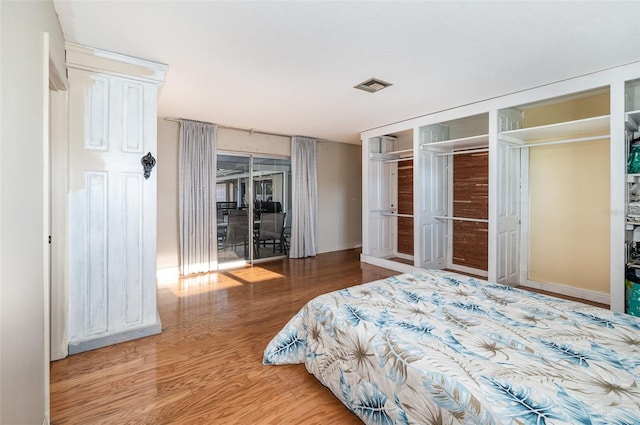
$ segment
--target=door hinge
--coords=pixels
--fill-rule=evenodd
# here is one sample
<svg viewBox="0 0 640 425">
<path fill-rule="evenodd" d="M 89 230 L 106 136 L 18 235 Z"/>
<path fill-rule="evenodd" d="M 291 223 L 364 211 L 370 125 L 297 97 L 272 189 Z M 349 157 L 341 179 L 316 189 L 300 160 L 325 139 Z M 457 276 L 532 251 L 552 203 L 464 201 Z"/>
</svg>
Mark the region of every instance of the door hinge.
<svg viewBox="0 0 640 425">
<path fill-rule="evenodd" d="M 52 240 L 52 238 L 50 234 L 48 237 L 48 243 L 51 244 Z"/>
</svg>

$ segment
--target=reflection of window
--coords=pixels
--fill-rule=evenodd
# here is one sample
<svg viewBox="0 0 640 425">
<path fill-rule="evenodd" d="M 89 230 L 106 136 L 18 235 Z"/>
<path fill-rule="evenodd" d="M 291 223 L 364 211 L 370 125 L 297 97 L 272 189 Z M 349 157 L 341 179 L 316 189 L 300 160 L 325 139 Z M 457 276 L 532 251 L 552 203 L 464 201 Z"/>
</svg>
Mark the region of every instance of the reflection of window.
<svg viewBox="0 0 640 425">
<path fill-rule="evenodd" d="M 227 184 L 225 183 L 218 183 L 216 186 L 216 199 L 219 203 L 220 202 L 228 201 L 227 196 Z"/>
<path fill-rule="evenodd" d="M 235 188 L 235 184 L 232 182 L 220 182 L 216 184 L 216 202 L 222 202 L 235 201 L 236 197 Z"/>
<path fill-rule="evenodd" d="M 273 180 L 261 180 L 259 181 L 254 181 L 255 195 L 255 200 L 262 201 L 266 201 L 270 200 L 273 196 Z"/>
</svg>

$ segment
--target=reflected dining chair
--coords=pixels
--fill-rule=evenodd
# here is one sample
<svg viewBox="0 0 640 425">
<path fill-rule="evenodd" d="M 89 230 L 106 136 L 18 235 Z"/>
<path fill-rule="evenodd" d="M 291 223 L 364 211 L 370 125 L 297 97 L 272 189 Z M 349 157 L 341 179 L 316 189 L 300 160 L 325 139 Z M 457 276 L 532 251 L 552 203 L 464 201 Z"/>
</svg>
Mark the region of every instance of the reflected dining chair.
<svg viewBox="0 0 640 425">
<path fill-rule="evenodd" d="M 283 234 L 285 217 L 285 213 L 280 212 L 276 213 L 267 213 L 263 212 L 260 217 L 259 229 L 254 240 L 256 258 L 260 258 L 260 244 L 273 243 L 273 253 L 276 253 L 276 246 L 278 246 L 280 252 L 284 252 L 285 246 L 283 242 Z"/>
<path fill-rule="evenodd" d="M 248 216 L 246 210 L 230 210 L 229 212 L 223 248 L 231 248 L 235 250 L 235 247 L 240 244 L 243 244 L 244 248 L 244 257 L 247 258 L 248 232 L 249 232 L 248 225 Z"/>
</svg>

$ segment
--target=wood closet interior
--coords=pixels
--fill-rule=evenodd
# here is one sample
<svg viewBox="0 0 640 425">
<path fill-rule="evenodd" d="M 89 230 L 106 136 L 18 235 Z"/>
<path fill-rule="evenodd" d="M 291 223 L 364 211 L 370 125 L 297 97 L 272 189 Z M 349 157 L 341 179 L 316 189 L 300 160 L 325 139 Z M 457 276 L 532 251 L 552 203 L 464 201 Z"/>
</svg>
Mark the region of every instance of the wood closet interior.
<svg viewBox="0 0 640 425">
<path fill-rule="evenodd" d="M 413 215 L 413 159 L 409 159 L 398 162 L 397 175 L 398 199 L 398 213 L 404 216 L 398 216 L 397 221 L 397 252 L 409 256 L 414 256 L 414 239 L 413 235 L 414 229 L 414 222 L 413 217 L 408 217 L 408 215 Z"/>
<path fill-rule="evenodd" d="M 467 217 L 488 220 L 488 152 L 455 155 L 453 159 L 453 217 Z M 488 223 L 473 221 L 453 221 L 452 226 L 452 264 L 487 271 L 488 267 Z"/>
</svg>

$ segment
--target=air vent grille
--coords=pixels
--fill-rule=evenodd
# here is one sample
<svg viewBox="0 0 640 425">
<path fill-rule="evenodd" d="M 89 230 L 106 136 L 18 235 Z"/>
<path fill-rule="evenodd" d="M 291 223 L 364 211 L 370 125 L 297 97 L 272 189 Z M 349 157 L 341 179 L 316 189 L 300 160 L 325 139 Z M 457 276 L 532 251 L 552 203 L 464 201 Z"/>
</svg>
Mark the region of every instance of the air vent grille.
<svg viewBox="0 0 640 425">
<path fill-rule="evenodd" d="M 353 87 L 355 88 L 369 92 L 374 93 L 392 85 L 392 84 L 375 78 L 371 78 Z"/>
</svg>

